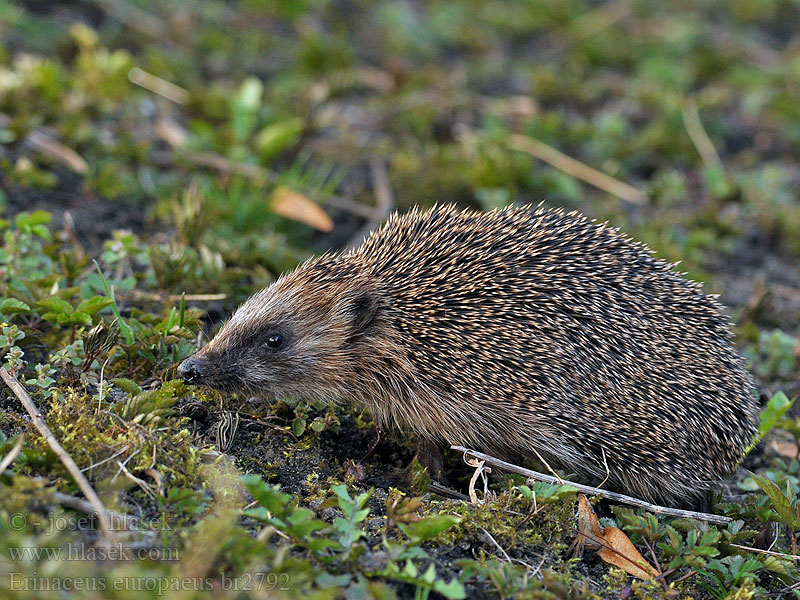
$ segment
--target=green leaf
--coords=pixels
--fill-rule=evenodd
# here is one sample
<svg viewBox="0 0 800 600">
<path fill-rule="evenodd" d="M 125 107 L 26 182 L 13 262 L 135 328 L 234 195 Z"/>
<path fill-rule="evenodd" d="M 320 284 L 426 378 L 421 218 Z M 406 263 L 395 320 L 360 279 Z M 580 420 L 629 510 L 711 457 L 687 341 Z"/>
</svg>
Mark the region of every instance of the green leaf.
<svg viewBox="0 0 800 600">
<path fill-rule="evenodd" d="M 404 523 L 397 524 L 403 532 L 407 536 L 414 542 L 422 542 L 434 538 L 440 534 L 461 522 L 461 518 L 450 515 L 437 514 L 430 515 L 416 522 Z"/>
<path fill-rule="evenodd" d="M 257 475 L 247 475 L 242 478 L 243 483 L 254 499 L 271 512 L 279 515 L 283 513 L 287 504 L 288 504 L 292 497 L 279 491 L 279 486 L 272 486 L 263 481 L 261 477 Z"/>
<path fill-rule="evenodd" d="M 346 485 L 342 484 L 331 487 L 332 491 L 335 493 L 339 500 L 339 508 L 349 516 L 352 512 L 353 507 L 355 503 L 349 494 Z"/>
<path fill-rule="evenodd" d="M 327 528 L 328 524 L 322 520 L 316 519 L 313 511 L 306 508 L 301 507 L 295 509 L 288 519 L 288 523 L 292 526 L 291 530 L 298 538 L 304 538 L 315 531 Z"/>
<path fill-rule="evenodd" d="M 52 216 L 49 212 L 42 210 L 37 210 L 32 212 L 21 212 L 16 215 L 15 220 L 16 227 L 20 229 L 31 228 L 37 225 L 49 224 L 52 220 Z"/>
<path fill-rule="evenodd" d="M 340 575 L 333 575 L 323 570 L 316 578 L 316 583 L 322 588 L 335 588 L 339 587 L 342 588 L 348 585 L 352 579 L 352 575 L 348 573 Z"/>
<path fill-rule="evenodd" d="M 305 121 L 299 117 L 285 120 L 270 124 L 259 131 L 254 140 L 255 149 L 262 160 L 266 161 L 280 153 L 296 143 L 299 139 L 305 127 Z"/>
<path fill-rule="evenodd" d="M 88 314 L 81 312 L 75 312 L 68 315 L 65 314 L 59 315 L 58 320 L 59 324 L 70 325 L 83 325 L 92 326 L 92 319 Z"/>
<path fill-rule="evenodd" d="M 446 583 L 441 580 L 436 580 L 433 585 L 433 590 L 451 600 L 461 600 L 466 598 L 465 588 L 461 582 L 454 578 L 450 582 Z"/>
<path fill-rule="evenodd" d="M 534 497 L 533 492 L 529 486 L 523 484 L 523 485 L 516 486 L 518 490 L 522 495 L 525 498 L 532 501 Z"/>
<path fill-rule="evenodd" d="M 231 107 L 232 109 L 231 129 L 233 137 L 236 142 L 243 142 L 251 131 L 255 123 L 256 117 L 256 112 L 260 105 L 264 87 L 261 81 L 254 77 L 248 77 L 242 84 L 233 99 Z"/>
<path fill-rule="evenodd" d="M 36 305 L 49 313 L 62 314 L 72 314 L 74 311 L 73 307 L 66 301 L 56 296 L 52 296 L 38 301 Z"/>
<path fill-rule="evenodd" d="M 763 563 L 766 568 L 773 573 L 785 583 L 789 584 L 800 581 L 800 572 L 788 556 L 766 556 Z"/>
<path fill-rule="evenodd" d="M 566 497 L 573 496 L 578 490 L 573 486 L 567 484 L 559 485 L 549 484 L 542 482 L 536 482 L 531 489 L 526 486 L 517 486 L 522 494 L 531 501 L 535 495 L 537 502 L 551 503 Z"/>
<path fill-rule="evenodd" d="M 142 393 L 143 391 L 141 387 L 135 382 L 129 379 L 123 378 L 117 378 L 110 381 L 115 385 L 127 393 L 134 396 Z"/>
<path fill-rule="evenodd" d="M 32 233 L 36 235 L 40 238 L 48 241 L 51 239 L 51 235 L 50 231 L 46 226 L 41 224 L 32 225 L 31 229 Z"/>
<path fill-rule="evenodd" d="M 704 556 L 715 557 L 719 555 L 720 551 L 715 548 L 701 545 L 696 547 L 692 549 L 692 553 L 699 556 Z"/>
<path fill-rule="evenodd" d="M 780 391 L 771 397 L 765 409 L 761 412 L 759 429 L 757 435 L 745 451 L 746 455 L 756 446 L 778 421 L 791 407 L 794 401 L 789 399 L 784 392 Z"/>
<path fill-rule="evenodd" d="M 792 405 L 794 401 L 789 399 L 783 391 L 779 391 L 774 395 L 770 399 L 767 406 L 761 414 L 761 420 L 759 428 L 759 434 L 763 437 L 788 410 Z"/>
<path fill-rule="evenodd" d="M 4 298 L 0 303 L 0 313 L 7 315 L 28 312 L 30 311 L 30 307 L 26 304 L 14 298 Z"/>
<path fill-rule="evenodd" d="M 754 475 L 753 478 L 772 501 L 772 505 L 782 522 L 788 526 L 794 531 L 800 529 L 800 519 L 797 518 L 792 502 L 775 483 L 762 476 Z"/>
<path fill-rule="evenodd" d="M 89 315 L 93 315 L 104 308 L 111 305 L 113 301 L 109 298 L 98 295 L 82 301 L 78 306 L 76 310 Z"/>
<path fill-rule="evenodd" d="M 305 419 L 301 417 L 293 419 L 292 426 L 292 432 L 298 437 L 302 436 L 306 429 L 307 423 Z"/>
</svg>

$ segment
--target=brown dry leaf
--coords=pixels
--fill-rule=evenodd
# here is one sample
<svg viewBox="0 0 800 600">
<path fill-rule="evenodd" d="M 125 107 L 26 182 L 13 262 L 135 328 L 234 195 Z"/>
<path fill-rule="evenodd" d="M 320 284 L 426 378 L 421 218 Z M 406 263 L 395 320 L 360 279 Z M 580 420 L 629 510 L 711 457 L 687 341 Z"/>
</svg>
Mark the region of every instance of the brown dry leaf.
<svg viewBox="0 0 800 600">
<path fill-rule="evenodd" d="M 790 459 L 794 459 L 800 457 L 800 449 L 796 442 L 787 440 L 774 440 L 769 444 L 767 449 L 776 454 Z"/>
<path fill-rule="evenodd" d="M 579 533 L 575 542 L 579 550 L 585 548 L 598 550 L 598 556 L 606 562 L 622 569 L 630 575 L 646 580 L 654 578 L 660 573 L 650 565 L 634 546 L 626 534 L 616 527 L 602 527 L 592 507 L 584 494 L 579 494 L 578 523 Z"/>
<path fill-rule="evenodd" d="M 578 526 L 579 532 L 575 541 L 576 547 L 576 553 L 580 555 L 584 549 L 596 550 L 602 547 L 600 541 L 603 536 L 603 530 L 595 513 L 588 500 L 584 494 L 579 494 L 578 519 Z"/>
<path fill-rule="evenodd" d="M 625 533 L 616 527 L 606 527 L 603 532 L 603 539 L 607 546 L 598 551 L 598 556 L 608 563 L 622 569 L 630 575 L 646 580 L 654 578 L 660 573 L 648 563 L 635 547 Z"/>
<path fill-rule="evenodd" d="M 285 186 L 278 186 L 271 195 L 272 209 L 276 214 L 308 225 L 320 231 L 327 232 L 332 230 L 334 225 L 330 217 L 316 204 L 304 195 Z"/>
</svg>

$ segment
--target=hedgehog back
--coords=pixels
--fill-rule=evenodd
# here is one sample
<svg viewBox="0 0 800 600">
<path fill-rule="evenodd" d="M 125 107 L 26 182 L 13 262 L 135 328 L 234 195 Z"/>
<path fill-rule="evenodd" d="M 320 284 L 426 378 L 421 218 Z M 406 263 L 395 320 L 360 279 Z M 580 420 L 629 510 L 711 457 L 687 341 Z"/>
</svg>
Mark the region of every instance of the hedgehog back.
<svg viewBox="0 0 800 600">
<path fill-rule="evenodd" d="M 643 246 L 617 231 L 575 213 L 543 209 L 519 208 L 481 213 L 439 207 L 427 212 L 414 211 L 393 217 L 347 257 L 365 267 L 386 312 L 384 321 L 394 331 L 413 370 L 404 398 L 364 399 L 367 403 L 384 402 L 376 411 L 428 438 L 444 442 L 475 445 L 509 458 L 535 454 L 577 473 L 607 482 L 606 488 L 632 492 L 651 500 L 695 497 L 734 468 L 754 434 L 757 409 L 750 378 L 733 344 L 728 320 L 718 302 Z"/>
</svg>

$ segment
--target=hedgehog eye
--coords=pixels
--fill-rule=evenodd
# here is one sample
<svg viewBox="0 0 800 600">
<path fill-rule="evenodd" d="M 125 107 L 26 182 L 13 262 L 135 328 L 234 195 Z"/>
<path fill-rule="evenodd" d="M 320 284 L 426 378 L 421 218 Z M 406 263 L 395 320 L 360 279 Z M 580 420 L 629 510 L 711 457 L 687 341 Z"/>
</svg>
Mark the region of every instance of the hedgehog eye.
<svg viewBox="0 0 800 600">
<path fill-rule="evenodd" d="M 266 342 L 266 346 L 270 348 L 275 349 L 279 348 L 283 343 L 284 339 L 282 335 L 275 333 L 277 334 L 271 334 L 268 338 Z"/>
</svg>

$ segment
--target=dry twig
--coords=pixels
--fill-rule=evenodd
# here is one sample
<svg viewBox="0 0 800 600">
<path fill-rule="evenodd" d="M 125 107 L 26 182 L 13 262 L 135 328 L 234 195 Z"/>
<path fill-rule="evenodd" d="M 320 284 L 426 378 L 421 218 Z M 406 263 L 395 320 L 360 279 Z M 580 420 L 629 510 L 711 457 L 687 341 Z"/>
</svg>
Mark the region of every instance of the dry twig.
<svg viewBox="0 0 800 600">
<path fill-rule="evenodd" d="M 392 194 L 387 171 L 384 162 L 377 158 L 373 158 L 370 162 L 370 169 L 376 201 L 376 207 L 371 211 L 371 215 L 367 218 L 367 222 L 351 237 L 347 247 L 352 248 L 357 247 L 367 236 L 370 232 L 389 216 L 394 208 L 394 202 Z"/>
<path fill-rule="evenodd" d="M 61 506 L 87 514 L 92 515 L 97 512 L 93 504 L 89 501 L 60 492 L 52 492 L 52 498 Z M 140 533 L 145 533 L 138 529 L 136 524 L 138 519 L 130 514 L 117 512 L 112 510 L 108 510 L 108 514 L 114 531 L 136 531 Z"/>
<path fill-rule="evenodd" d="M 777 552 L 771 551 L 769 550 L 756 548 L 739 544 L 731 543 L 730 546 L 743 550 L 750 552 L 763 554 L 770 556 L 780 557 L 795 561 L 800 561 L 800 555 L 796 555 Z"/>
<path fill-rule="evenodd" d="M 500 468 L 505 471 L 520 474 L 533 479 L 553 485 L 559 485 L 563 483 L 574 487 L 581 492 L 593 495 L 600 495 L 608 499 L 642 508 L 654 513 L 675 517 L 690 518 L 726 525 L 733 520 L 729 517 L 700 512 L 672 508 L 653 504 L 637 498 L 614 492 L 609 491 L 564 480 L 563 482 L 555 477 L 536 472 L 501 460 L 489 455 L 472 450 L 461 446 L 453 445 L 451 449 L 463 452 L 465 456 L 469 456 Z"/>
<path fill-rule="evenodd" d="M 722 162 L 711 140 L 705 130 L 700 119 L 697 103 L 692 99 L 688 99 L 684 104 L 682 111 L 682 116 L 688 135 L 701 157 L 706 166 L 712 168 L 722 169 Z"/>
<path fill-rule="evenodd" d="M 79 174 L 84 175 L 89 172 L 89 166 L 86 160 L 73 150 L 50 136 L 40 131 L 36 130 L 31 132 L 27 137 L 28 143 L 51 158 L 60 162 Z"/>
<path fill-rule="evenodd" d="M 190 99 L 190 92 L 187 90 L 171 82 L 145 71 L 138 67 L 134 67 L 129 71 L 128 76 L 129 81 L 139 86 L 178 104 L 186 105 Z"/>
<path fill-rule="evenodd" d="M 492 543 L 500 550 L 503 555 L 506 562 L 512 562 L 512 560 L 504 549 L 499 544 L 494 538 L 485 528 L 482 527 L 480 528 Z"/>
<path fill-rule="evenodd" d="M 221 301 L 227 299 L 227 294 L 222 293 L 210 294 L 165 294 L 143 291 L 134 289 L 117 293 L 117 297 L 129 298 L 139 301 L 166 302 L 178 302 L 183 298 L 188 302 L 204 302 Z"/>
<path fill-rule="evenodd" d="M 21 451 L 24 440 L 24 434 L 20 434 L 14 446 L 11 450 L 0 462 L 0 475 L 9 467 Z"/>
<path fill-rule="evenodd" d="M 540 141 L 525 135 L 517 134 L 511 134 L 508 140 L 508 147 L 513 150 L 525 152 L 576 178 L 634 204 L 645 204 L 645 195 L 638 189 L 584 164 Z"/>
<path fill-rule="evenodd" d="M 25 389 L 14 376 L 3 367 L 0 367 L 0 376 L 20 401 L 32 419 L 33 424 L 76 482 L 96 513 L 101 531 L 106 538 L 111 537 L 112 527 L 109 513 L 97 494 L 72 458 L 63 448 L 45 422 L 40 412 Z"/>
</svg>

